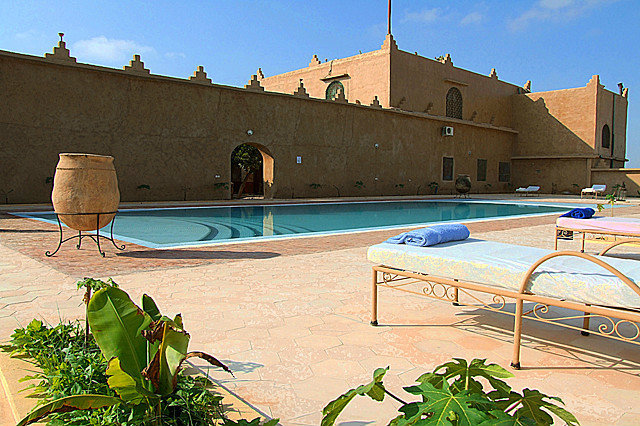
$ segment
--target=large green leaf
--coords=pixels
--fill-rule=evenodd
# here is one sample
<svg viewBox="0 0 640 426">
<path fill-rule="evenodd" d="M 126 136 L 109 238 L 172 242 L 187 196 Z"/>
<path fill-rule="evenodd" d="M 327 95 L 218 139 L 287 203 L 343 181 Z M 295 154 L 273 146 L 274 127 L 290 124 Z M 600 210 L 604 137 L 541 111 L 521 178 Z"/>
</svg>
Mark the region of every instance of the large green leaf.
<svg viewBox="0 0 640 426">
<path fill-rule="evenodd" d="M 163 330 L 162 339 L 154 357 L 150 364 L 143 370 L 142 375 L 152 382 L 157 393 L 164 396 L 173 392 L 177 382 L 177 374 L 181 363 L 186 358 L 190 336 L 185 332 L 181 330 L 176 330 L 172 325 L 173 321 L 163 323 Z"/>
<path fill-rule="evenodd" d="M 477 426 L 537 426 L 535 422 L 531 419 L 527 418 L 517 418 L 505 413 L 505 412 L 499 410 L 495 410 L 490 412 L 495 418 L 485 420 L 485 421 Z"/>
<path fill-rule="evenodd" d="M 124 402 L 135 405 L 139 404 L 144 401 L 153 400 L 157 399 L 157 396 L 142 386 L 142 384 L 135 381 L 132 377 L 122 370 L 119 359 L 117 358 L 112 358 L 108 363 L 106 373 L 108 377 L 108 386 L 117 393 Z"/>
<path fill-rule="evenodd" d="M 151 297 L 146 294 L 144 294 L 142 298 L 142 309 L 150 316 L 153 321 L 157 321 L 162 316 L 155 302 Z"/>
<path fill-rule="evenodd" d="M 486 359 L 473 359 L 469 364 L 465 359 L 454 358 L 454 360 L 439 366 L 431 373 L 424 374 L 417 379 L 418 382 L 427 382 L 438 388 L 442 387 L 442 382 L 455 378 L 454 382 L 450 386 L 452 393 L 468 390 L 478 393 L 483 391 L 483 384 L 474 378 L 478 377 L 486 379 L 501 395 L 508 395 L 511 389 L 509 385 L 501 379 L 514 377 L 514 375 L 497 364 L 486 364 Z"/>
<path fill-rule="evenodd" d="M 68 412 L 78 410 L 86 410 L 112 406 L 122 403 L 120 399 L 115 397 L 102 395 L 86 394 L 85 395 L 69 396 L 52 401 L 35 409 L 19 422 L 16 426 L 25 426 L 36 422 L 44 418 L 50 414 L 57 413 Z"/>
<path fill-rule="evenodd" d="M 149 345 L 147 340 L 141 335 L 141 331 L 147 328 L 151 322 L 151 317 L 132 302 L 127 293 L 117 288 L 109 287 L 97 291 L 91 299 L 87 308 L 87 313 L 90 327 L 96 341 L 106 359 L 118 358 L 121 369 L 139 385 L 144 386 L 144 380 L 141 373 L 147 364 L 147 359 L 151 359 L 155 354 L 154 347 Z"/>
<path fill-rule="evenodd" d="M 322 418 L 321 426 L 330 426 L 334 425 L 336 419 L 339 415 L 353 398 L 358 395 L 367 395 L 377 401 L 383 401 L 385 390 L 382 379 L 390 367 L 385 368 L 379 368 L 374 371 L 372 382 L 369 383 L 350 390 L 336 399 L 332 401 L 324 407 L 323 412 L 324 417 Z"/>
<path fill-rule="evenodd" d="M 543 408 L 550 411 L 566 422 L 568 426 L 577 426 L 579 423 L 574 415 L 565 410 L 561 407 L 553 403 L 552 400 L 562 403 L 561 399 L 557 397 L 553 397 L 543 394 L 537 390 L 531 390 L 525 388 L 521 396 L 515 392 L 511 392 L 510 397 L 510 406 L 515 406 L 521 405 L 513 416 L 517 418 L 530 418 L 538 425 L 549 425 L 553 424 L 553 419 Z"/>
<path fill-rule="evenodd" d="M 398 410 L 404 413 L 404 418 L 396 419 L 396 425 L 401 426 L 413 425 L 436 426 L 475 426 L 490 418 L 489 415 L 473 407 L 475 405 L 485 405 L 487 400 L 468 390 L 452 393 L 447 382 L 443 380 L 441 389 L 427 382 L 423 382 L 416 386 L 406 387 L 406 391 L 413 394 L 422 396 L 424 402 L 416 402 L 405 405 Z"/>
</svg>

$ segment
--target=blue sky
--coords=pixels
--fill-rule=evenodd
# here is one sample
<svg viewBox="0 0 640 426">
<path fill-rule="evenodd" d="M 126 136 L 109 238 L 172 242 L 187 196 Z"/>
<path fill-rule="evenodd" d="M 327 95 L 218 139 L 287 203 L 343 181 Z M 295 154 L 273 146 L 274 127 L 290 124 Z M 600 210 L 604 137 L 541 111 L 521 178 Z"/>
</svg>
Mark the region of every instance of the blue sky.
<svg viewBox="0 0 640 426">
<path fill-rule="evenodd" d="M 0 19 L 0 49 L 42 56 L 56 44 L 59 32 L 64 32 L 67 45 L 78 61 L 121 68 L 137 52 L 152 73 L 186 78 L 201 64 L 215 83 L 242 86 L 260 66 L 267 76 L 305 67 L 313 54 L 331 59 L 378 49 L 386 32 L 387 0 L 330 0 L 316 1 L 298 0 L 174 1 L 154 0 L 140 1 L 2 0 Z M 495 67 L 500 79 L 521 85 L 531 79 L 533 92 L 584 86 L 593 74 L 600 74 L 602 83 L 610 90 L 617 91 L 617 82 L 623 82 L 630 91 L 627 134 L 627 167 L 640 167 L 640 28 L 640 11 L 637 0 L 545 0 L 465 1 L 393 0 L 393 33 L 400 48 L 429 58 L 450 52 L 455 66 L 486 74 Z"/>
</svg>

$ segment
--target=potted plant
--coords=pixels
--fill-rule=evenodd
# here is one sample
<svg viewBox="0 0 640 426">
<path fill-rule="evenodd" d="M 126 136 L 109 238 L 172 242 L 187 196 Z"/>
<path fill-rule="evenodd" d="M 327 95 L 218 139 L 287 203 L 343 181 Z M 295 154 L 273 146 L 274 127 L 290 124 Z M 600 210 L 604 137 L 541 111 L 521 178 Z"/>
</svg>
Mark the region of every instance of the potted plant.
<svg viewBox="0 0 640 426">
<path fill-rule="evenodd" d="M 438 191 L 439 186 L 438 182 L 433 181 L 428 184 L 428 185 L 432 192 L 432 194 L 436 195 Z"/>
</svg>

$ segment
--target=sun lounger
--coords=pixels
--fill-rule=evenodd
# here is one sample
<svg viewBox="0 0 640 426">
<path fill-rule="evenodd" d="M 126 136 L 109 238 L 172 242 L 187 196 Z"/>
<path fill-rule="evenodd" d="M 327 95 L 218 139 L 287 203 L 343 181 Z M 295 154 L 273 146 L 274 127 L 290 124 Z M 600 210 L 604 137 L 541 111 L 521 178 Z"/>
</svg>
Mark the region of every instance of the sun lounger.
<svg viewBox="0 0 640 426">
<path fill-rule="evenodd" d="M 588 195 L 594 195 L 596 200 L 597 200 L 598 193 L 599 194 L 603 194 L 606 189 L 606 185 L 600 185 L 596 184 L 591 187 L 582 189 L 581 194 L 581 199 L 585 194 Z"/>
<path fill-rule="evenodd" d="M 640 289 L 636 283 L 640 278 L 640 263 L 634 260 L 592 256 L 576 252 L 561 252 L 474 239 L 469 239 L 428 247 L 419 247 L 382 243 L 368 248 L 368 259 L 373 262 L 372 325 L 378 325 L 378 287 L 384 287 L 464 305 L 512 315 L 514 319 L 514 344 L 512 366 L 520 369 L 520 344 L 523 318 L 550 323 L 587 333 L 591 317 L 606 320 L 591 333 L 639 345 L 640 321 Z M 551 306 L 578 311 L 574 313 L 562 313 L 558 316 L 548 315 Z M 509 307 L 509 300 L 515 301 L 515 313 Z M 582 318 L 582 327 L 574 322 Z"/>
<path fill-rule="evenodd" d="M 617 217 L 594 217 L 587 219 L 576 219 L 568 217 L 559 217 L 556 221 L 555 250 L 558 250 L 558 239 L 565 239 L 572 237 L 576 234 L 582 234 L 582 245 L 581 252 L 584 252 L 585 246 L 585 237 L 586 233 L 593 234 L 608 235 L 640 238 L 640 219 Z"/>
<path fill-rule="evenodd" d="M 534 186 L 532 185 L 525 188 L 523 187 L 518 188 L 515 190 L 516 194 L 521 196 L 534 195 L 539 194 L 540 186 Z"/>
</svg>

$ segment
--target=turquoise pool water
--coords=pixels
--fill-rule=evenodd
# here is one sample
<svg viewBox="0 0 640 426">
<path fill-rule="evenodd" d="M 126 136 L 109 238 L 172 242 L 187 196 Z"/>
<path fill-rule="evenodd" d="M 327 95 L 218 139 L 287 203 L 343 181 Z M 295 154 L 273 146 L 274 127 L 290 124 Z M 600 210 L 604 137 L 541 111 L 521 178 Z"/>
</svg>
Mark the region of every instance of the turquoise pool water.
<svg viewBox="0 0 640 426">
<path fill-rule="evenodd" d="M 245 206 L 149 209 L 119 211 L 114 227 L 114 237 L 149 247 L 156 248 L 258 239 L 268 237 L 272 238 L 296 235 L 348 232 L 426 224 L 435 222 L 456 221 L 539 214 L 568 211 L 567 207 L 555 205 L 539 205 L 468 201 L 392 201 L 388 202 L 363 202 Z M 54 213 L 26 213 L 24 216 L 56 223 Z"/>
</svg>

